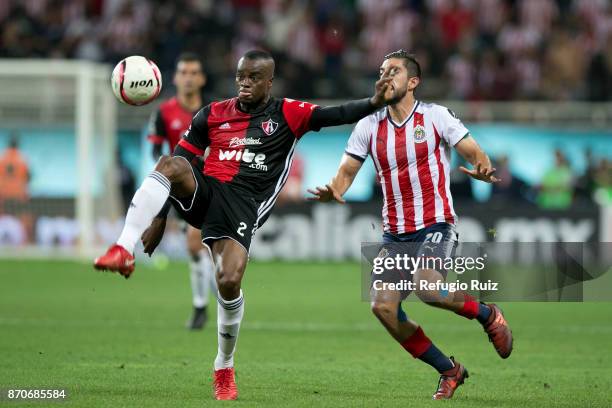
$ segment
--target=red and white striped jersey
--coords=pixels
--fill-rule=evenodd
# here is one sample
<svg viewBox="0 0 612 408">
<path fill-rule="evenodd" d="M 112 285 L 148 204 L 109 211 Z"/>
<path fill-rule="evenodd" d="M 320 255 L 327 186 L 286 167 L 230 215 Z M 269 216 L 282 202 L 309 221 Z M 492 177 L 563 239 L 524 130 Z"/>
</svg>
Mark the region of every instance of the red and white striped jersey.
<svg viewBox="0 0 612 408">
<path fill-rule="evenodd" d="M 453 206 L 450 188 L 450 148 L 470 133 L 450 109 L 436 104 L 428 104 L 417 101 L 411 113 L 403 123 L 399 124 L 394 123 L 386 107 L 359 121 L 355 127 L 348 142 L 346 153 L 363 162 L 370 154 L 378 173 L 384 195 L 384 203 L 382 213 L 385 231 L 395 234 L 410 233 L 440 222 L 455 224 L 457 219 Z"/>
</svg>

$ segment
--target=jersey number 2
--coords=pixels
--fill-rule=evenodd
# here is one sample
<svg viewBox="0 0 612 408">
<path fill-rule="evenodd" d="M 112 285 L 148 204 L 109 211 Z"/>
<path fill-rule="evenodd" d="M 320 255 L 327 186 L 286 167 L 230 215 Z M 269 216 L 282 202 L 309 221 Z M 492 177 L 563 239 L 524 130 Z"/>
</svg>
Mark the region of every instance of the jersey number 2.
<svg viewBox="0 0 612 408">
<path fill-rule="evenodd" d="M 244 237 L 244 235 L 243 231 L 247 228 L 247 224 L 244 222 L 240 222 L 239 226 L 237 230 L 237 232 L 240 236 Z"/>
</svg>

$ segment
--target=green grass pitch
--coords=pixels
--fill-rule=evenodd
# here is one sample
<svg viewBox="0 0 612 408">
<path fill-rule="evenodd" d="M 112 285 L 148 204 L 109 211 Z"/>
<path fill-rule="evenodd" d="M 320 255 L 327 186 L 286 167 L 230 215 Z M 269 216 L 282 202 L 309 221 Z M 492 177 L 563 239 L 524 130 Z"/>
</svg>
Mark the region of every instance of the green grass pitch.
<svg viewBox="0 0 612 408">
<path fill-rule="evenodd" d="M 0 388 L 67 388 L 69 399 L 60 405 L 38 402 L 28 404 L 0 401 L 5 406 L 154 407 L 196 407 L 233 404 L 214 402 L 211 392 L 211 369 L 216 350 L 215 311 L 204 332 L 189 332 L 183 327 L 190 310 L 190 294 L 186 264 L 172 264 L 163 271 L 139 265 L 130 281 L 113 274 L 96 272 L 87 264 L 53 261 L 0 261 Z M 288 407 L 419 407 L 438 406 L 449 403 L 430 400 L 438 379 L 434 370 L 410 356 L 389 337 L 360 298 L 359 265 L 347 263 L 275 263 L 252 262 L 247 269 L 244 284 L 246 310 L 235 359 L 240 397 L 235 406 Z M 450 402 L 454 407 L 612 407 L 612 303 L 570 304 L 509 303 L 502 305 L 515 334 L 515 353 L 507 360 L 499 359 L 478 324 L 450 313 L 410 302 L 405 309 L 445 353 L 454 355 L 469 368 L 471 376 Z"/>
</svg>

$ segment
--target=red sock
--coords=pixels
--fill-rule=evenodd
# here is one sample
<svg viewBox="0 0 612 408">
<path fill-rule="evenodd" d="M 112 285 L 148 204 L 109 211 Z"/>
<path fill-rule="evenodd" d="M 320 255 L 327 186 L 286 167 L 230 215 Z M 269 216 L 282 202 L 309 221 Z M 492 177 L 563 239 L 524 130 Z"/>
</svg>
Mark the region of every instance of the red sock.
<svg viewBox="0 0 612 408">
<path fill-rule="evenodd" d="M 464 304 L 461 310 L 455 313 L 470 319 L 474 319 L 478 315 L 479 309 L 479 304 L 474 298 L 467 294 L 465 294 L 464 299 Z"/>
<path fill-rule="evenodd" d="M 432 343 L 430 339 L 426 336 L 420 326 L 419 326 L 415 332 L 409 337 L 401 343 L 401 346 L 407 351 L 415 358 L 417 358 L 423 354 L 430 347 Z"/>
</svg>

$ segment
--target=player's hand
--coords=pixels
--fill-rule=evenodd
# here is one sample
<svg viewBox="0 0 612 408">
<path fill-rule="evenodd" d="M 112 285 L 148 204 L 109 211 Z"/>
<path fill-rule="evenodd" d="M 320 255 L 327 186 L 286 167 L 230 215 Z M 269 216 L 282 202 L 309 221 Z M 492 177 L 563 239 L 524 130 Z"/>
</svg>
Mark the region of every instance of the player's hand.
<svg viewBox="0 0 612 408">
<path fill-rule="evenodd" d="M 471 170 L 466 168 L 462 166 L 459 167 L 460 171 L 475 179 L 483 181 L 489 183 L 496 183 L 502 180 L 494 176 L 495 168 L 486 166 L 481 164 L 482 163 L 477 163 L 475 167 Z"/>
<path fill-rule="evenodd" d="M 316 190 L 308 189 L 307 191 L 313 195 L 312 197 L 308 197 L 307 200 L 311 201 L 328 202 L 332 201 L 336 201 L 342 204 L 346 202 L 338 192 L 329 183 L 324 187 L 316 187 Z"/>
<path fill-rule="evenodd" d="M 390 102 L 393 97 L 393 94 L 390 83 L 394 77 L 391 74 L 391 69 L 387 68 L 383 73 L 380 79 L 376 82 L 375 87 L 375 94 L 370 100 L 371 104 L 376 107 L 381 107 L 386 105 Z"/>
<path fill-rule="evenodd" d="M 141 238 L 144 248 L 144 252 L 150 256 L 152 255 L 154 251 L 161 241 L 165 230 L 166 222 L 166 218 L 157 217 L 153 219 L 151 224 L 144 232 Z"/>
</svg>

